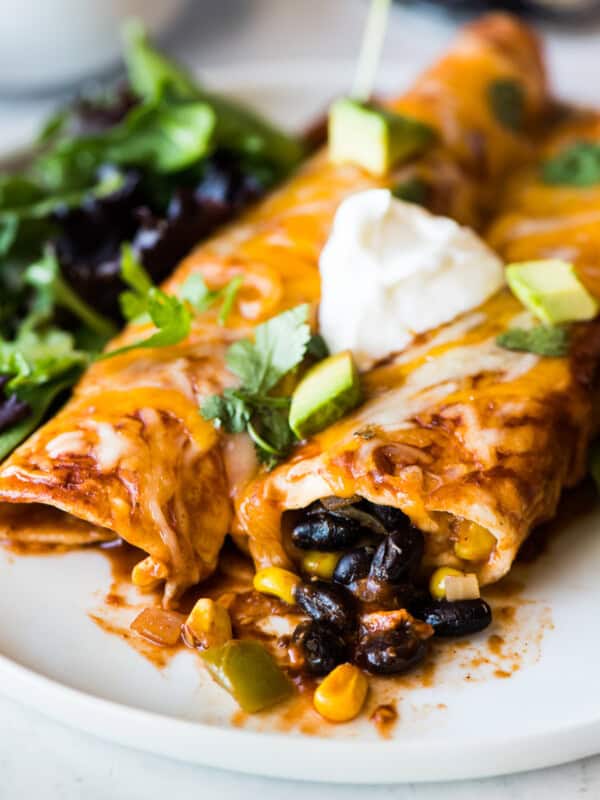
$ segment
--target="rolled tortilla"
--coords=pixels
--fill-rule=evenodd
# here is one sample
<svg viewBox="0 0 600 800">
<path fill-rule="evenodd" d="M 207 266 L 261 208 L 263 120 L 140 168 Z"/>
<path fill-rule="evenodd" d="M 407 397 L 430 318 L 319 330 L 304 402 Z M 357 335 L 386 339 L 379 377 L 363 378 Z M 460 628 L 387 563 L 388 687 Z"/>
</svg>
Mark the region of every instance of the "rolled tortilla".
<svg viewBox="0 0 600 800">
<path fill-rule="evenodd" d="M 587 446 L 598 428 L 598 368 L 600 361 L 600 319 L 572 326 L 570 352 L 566 358 L 551 358 L 503 349 L 496 344 L 496 336 L 510 327 L 530 327 L 537 323 L 508 290 L 501 291 L 482 306 L 419 338 L 412 346 L 364 375 L 366 402 L 353 413 L 305 443 L 289 461 L 251 483 L 238 500 L 238 527 L 247 537 L 256 564 L 289 566 L 299 556 L 286 535 L 285 511 L 304 508 L 323 497 L 361 497 L 375 503 L 400 508 L 425 535 L 425 567 L 450 566 L 477 573 L 481 585 L 496 581 L 508 572 L 523 541 L 536 525 L 554 516 L 562 488 L 576 484 L 585 475 Z M 600 114 L 572 111 L 540 148 L 539 160 L 512 175 L 506 184 L 499 214 L 487 233 L 487 241 L 508 261 L 558 258 L 571 260 L 590 292 L 600 299 L 600 184 L 583 187 L 544 184 L 540 174 L 543 161 L 566 146 L 581 141 L 600 143 Z M 455 545 L 477 535 L 481 527 L 494 536 L 495 544 L 487 557 L 467 561 L 456 554 Z"/>
<path fill-rule="evenodd" d="M 495 188 L 500 177 L 531 156 L 534 138 L 549 104 L 537 43 L 526 27 L 508 17 L 494 15 L 466 29 L 449 53 L 391 107 L 428 122 L 437 130 L 438 142 L 423 155 L 397 167 L 383 179 L 375 179 L 356 166 L 330 164 L 326 152 L 316 155 L 286 186 L 189 256 L 163 288 L 175 293 L 191 273 L 201 274 L 210 288 L 220 288 L 238 274 L 245 279 L 226 327 L 219 326 L 215 310 L 196 318 L 190 338 L 180 345 L 148 351 L 137 350 L 94 365 L 85 375 L 65 408 L 13 453 L 0 470 L 0 533 L 11 539 L 36 540 L 36 530 L 44 540 L 80 543 L 121 537 L 150 554 L 137 576 L 140 583 L 165 580 L 164 602 L 171 605 L 186 588 L 212 573 L 232 516 L 230 494 L 235 495 L 256 466 L 245 436 L 224 440 L 198 414 L 198 403 L 206 396 L 221 392 L 233 379 L 224 366 L 224 351 L 232 340 L 250 334 L 254 326 L 285 309 L 307 301 L 315 311 L 319 295 L 318 259 L 339 203 L 351 193 L 376 186 L 393 186 L 417 174 L 430 185 L 429 207 L 480 229 L 497 199 Z M 490 103 L 489 88 L 496 81 L 516 81 L 521 90 L 522 112 L 518 130 L 501 122 Z M 148 335 L 149 325 L 131 324 L 110 346 L 117 347 Z M 76 527 L 66 521 L 65 514 L 82 521 Z M 48 523 L 39 525 L 45 507 Z"/>
</svg>

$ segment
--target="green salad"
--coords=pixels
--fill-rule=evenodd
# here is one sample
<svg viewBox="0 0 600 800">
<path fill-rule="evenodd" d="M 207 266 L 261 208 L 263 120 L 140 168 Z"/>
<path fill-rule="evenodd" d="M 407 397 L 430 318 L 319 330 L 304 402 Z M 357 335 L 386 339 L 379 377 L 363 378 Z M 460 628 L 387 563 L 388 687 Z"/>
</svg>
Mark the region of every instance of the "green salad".
<svg viewBox="0 0 600 800">
<path fill-rule="evenodd" d="M 235 281 L 220 292 L 210 292 L 200 279 L 186 287 L 182 298 L 171 298 L 156 287 L 195 244 L 260 197 L 295 168 L 304 153 L 302 143 L 241 106 L 207 91 L 187 72 L 155 49 L 139 23 L 131 22 L 124 31 L 125 80 L 100 93 L 80 97 L 52 117 L 43 128 L 26 168 L 0 175 L 0 458 L 4 457 L 38 426 L 125 320 L 147 314 L 158 331 L 133 347 L 155 347 L 176 342 L 188 335 L 191 313 L 219 303 L 219 321 L 225 322 L 239 284 Z"/>
</svg>

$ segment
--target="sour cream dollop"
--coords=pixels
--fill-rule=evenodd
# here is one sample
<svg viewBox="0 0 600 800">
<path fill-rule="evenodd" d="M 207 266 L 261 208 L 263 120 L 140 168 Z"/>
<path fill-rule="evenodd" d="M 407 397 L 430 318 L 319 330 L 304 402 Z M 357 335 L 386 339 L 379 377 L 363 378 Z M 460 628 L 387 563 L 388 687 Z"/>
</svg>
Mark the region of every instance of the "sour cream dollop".
<svg viewBox="0 0 600 800">
<path fill-rule="evenodd" d="M 373 189 L 351 195 L 341 203 L 336 212 L 332 231 L 320 257 L 321 286 L 320 331 L 332 353 L 351 349 L 360 368 L 368 368 L 374 361 L 405 348 L 418 334 L 434 328 L 481 304 L 504 285 L 503 264 L 496 254 L 470 229 L 459 225 L 449 218 L 433 215 L 419 206 L 395 199 L 388 189 Z"/>
</svg>

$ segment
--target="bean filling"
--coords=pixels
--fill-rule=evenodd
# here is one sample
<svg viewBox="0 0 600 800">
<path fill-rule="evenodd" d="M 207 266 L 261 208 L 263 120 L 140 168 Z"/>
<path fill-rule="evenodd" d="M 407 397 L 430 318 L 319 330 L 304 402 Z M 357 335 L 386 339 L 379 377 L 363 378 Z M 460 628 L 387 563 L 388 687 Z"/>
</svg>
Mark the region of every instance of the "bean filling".
<svg viewBox="0 0 600 800">
<path fill-rule="evenodd" d="M 326 675 L 342 662 L 349 661 L 372 674 L 383 675 L 399 674 L 411 669 L 423 660 L 427 652 L 427 641 L 430 636 L 451 637 L 476 633 L 491 623 L 491 609 L 483 599 L 442 600 L 433 598 L 420 583 L 420 571 L 425 544 L 423 535 L 398 508 L 373 504 L 358 498 L 347 503 L 329 497 L 328 501 L 317 502 L 296 514 L 290 536 L 292 544 L 301 550 L 316 552 L 305 564 L 323 565 L 326 553 L 330 571 L 321 570 L 308 575 L 294 588 L 294 599 L 308 618 L 297 626 L 292 641 L 300 652 L 304 671 L 314 675 Z"/>
</svg>

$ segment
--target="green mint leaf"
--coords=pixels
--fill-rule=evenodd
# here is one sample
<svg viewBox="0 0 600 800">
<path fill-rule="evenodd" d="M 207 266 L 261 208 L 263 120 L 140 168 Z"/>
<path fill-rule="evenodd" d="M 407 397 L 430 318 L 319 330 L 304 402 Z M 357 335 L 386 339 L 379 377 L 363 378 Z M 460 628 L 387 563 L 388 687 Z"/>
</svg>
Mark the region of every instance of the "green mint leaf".
<svg viewBox="0 0 600 800">
<path fill-rule="evenodd" d="M 498 336 L 496 341 L 498 345 L 506 349 L 520 351 L 525 351 L 548 357 L 562 357 L 567 355 L 569 348 L 569 334 L 565 328 L 554 326 L 539 326 L 531 329 L 513 328 Z"/>
<path fill-rule="evenodd" d="M 520 82 L 510 78 L 501 78 L 489 82 L 487 89 L 487 98 L 493 114 L 497 121 L 506 128 L 514 132 L 522 130 L 525 120 L 525 92 Z"/>
<path fill-rule="evenodd" d="M 553 157 L 549 159 L 542 165 L 541 176 L 544 183 L 551 185 L 565 185 L 579 187 L 589 187 L 600 183 L 600 143 L 582 141 L 566 147 Z"/>
</svg>

